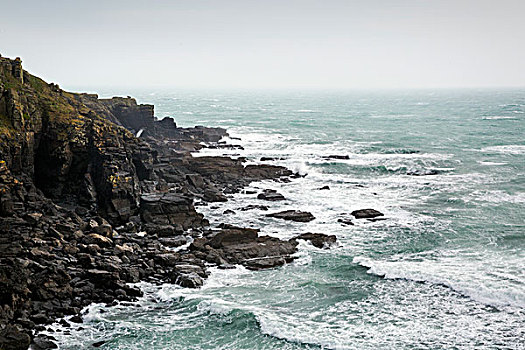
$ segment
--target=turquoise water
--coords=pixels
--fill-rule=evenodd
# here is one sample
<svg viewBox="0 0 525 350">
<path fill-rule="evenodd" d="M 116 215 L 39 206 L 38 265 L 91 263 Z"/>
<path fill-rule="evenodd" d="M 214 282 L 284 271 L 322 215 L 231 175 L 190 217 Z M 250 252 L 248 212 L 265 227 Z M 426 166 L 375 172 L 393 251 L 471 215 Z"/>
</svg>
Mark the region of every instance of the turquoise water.
<svg viewBox="0 0 525 350">
<path fill-rule="evenodd" d="M 198 207 L 214 223 L 225 222 L 262 228 L 262 233 L 287 239 L 301 232 L 319 232 L 337 235 L 339 247 L 323 251 L 301 243 L 297 261 L 282 268 L 253 272 L 240 268 L 226 271 L 216 270 L 200 291 L 166 285 L 161 288 L 142 284 L 147 296 L 135 304 L 108 308 L 93 304 L 87 311 L 85 327 L 58 338 L 63 349 L 88 348 L 93 341 L 107 340 L 102 349 L 336 349 L 525 349 L 525 90 L 444 90 L 436 91 L 370 92 L 197 92 L 135 91 L 140 102 L 155 104 L 157 117 L 173 116 L 180 126 L 206 125 L 227 127 L 234 138 L 227 141 L 243 145 L 244 151 L 205 150 L 204 154 L 226 154 L 246 156 L 249 162 L 257 162 L 262 155 L 284 158 L 275 162 L 307 175 L 290 183 L 261 182 L 251 184 L 252 189 L 275 188 L 289 200 L 271 204 L 271 210 L 294 209 L 311 211 L 317 219 L 309 223 L 288 223 L 264 217 L 264 212 L 237 210 L 249 204 L 262 204 L 251 194 L 238 194 L 220 206 Z M 344 226 L 336 221 L 355 209 L 371 207 L 384 212 L 388 220 L 373 222 L 354 220 L 356 226 Z M 328 160 L 322 157 L 333 154 L 350 155 L 350 160 Z M 227 208 L 237 212 L 233 215 L 221 215 Z M 330 191 L 316 190 L 328 184 Z"/>
</svg>

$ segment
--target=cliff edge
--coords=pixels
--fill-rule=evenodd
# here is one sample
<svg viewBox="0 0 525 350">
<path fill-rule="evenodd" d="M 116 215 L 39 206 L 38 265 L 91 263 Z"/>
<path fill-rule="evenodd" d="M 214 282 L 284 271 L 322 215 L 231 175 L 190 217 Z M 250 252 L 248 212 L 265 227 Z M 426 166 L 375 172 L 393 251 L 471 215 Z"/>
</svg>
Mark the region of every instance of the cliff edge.
<svg viewBox="0 0 525 350">
<path fill-rule="evenodd" d="M 114 303 L 139 297 L 142 293 L 127 283 L 145 280 L 154 283 L 176 283 L 184 287 L 199 288 L 208 274 L 206 266 L 212 264 L 225 268 L 240 264 L 252 269 L 275 267 L 291 261 L 297 245 L 297 240 L 284 241 L 259 234 L 257 229 L 236 227 L 226 224 L 210 227 L 208 221 L 195 210 L 194 203 L 225 202 L 230 195 L 253 181 L 288 177 L 293 174 L 285 168 L 269 165 L 243 165 L 244 160 L 225 157 L 193 157 L 191 153 L 203 147 L 229 147 L 218 141 L 227 134 L 223 128 L 178 128 L 172 118 L 156 120 L 153 106 L 139 104 L 130 97 L 99 99 L 97 95 L 68 92 L 24 71 L 21 60 L 0 57 L 0 349 L 26 349 L 31 342 L 34 350 L 56 347 L 51 336 L 44 336 L 45 325 L 60 319 L 63 324 L 82 322 L 81 309 L 92 302 Z"/>
</svg>

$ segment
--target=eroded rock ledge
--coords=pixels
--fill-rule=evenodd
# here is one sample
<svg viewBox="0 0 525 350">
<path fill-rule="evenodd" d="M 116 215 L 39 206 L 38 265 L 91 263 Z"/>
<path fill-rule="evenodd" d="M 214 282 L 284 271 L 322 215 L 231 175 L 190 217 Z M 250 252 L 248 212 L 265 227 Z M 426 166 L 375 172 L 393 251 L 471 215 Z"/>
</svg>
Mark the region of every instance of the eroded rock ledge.
<svg viewBox="0 0 525 350">
<path fill-rule="evenodd" d="M 296 239 L 286 241 L 259 235 L 258 230 L 224 225 L 217 229 L 211 229 L 207 220 L 195 210 L 194 202 L 221 202 L 253 181 L 292 176 L 290 170 L 274 165 L 243 165 L 244 160 L 225 157 L 193 157 L 190 153 L 207 145 L 221 147 L 217 142 L 228 133 L 222 128 L 178 128 L 172 118 L 155 120 L 153 105 L 140 105 L 132 98 L 99 99 L 96 95 L 65 92 L 57 84 L 49 84 L 23 70 L 20 59 L 12 60 L 0 57 L 0 349 L 26 349 L 32 341 L 35 349 L 53 347 L 52 340 L 34 336 L 35 332 L 65 315 L 78 315 L 82 307 L 94 302 L 114 303 L 119 300 L 132 300 L 143 293 L 126 283 L 145 280 L 157 283 L 171 282 L 186 287 L 200 287 L 207 276 L 206 263 L 229 269 L 232 264 L 241 264 L 251 269 L 279 266 L 292 260 L 298 244 Z M 333 239 L 309 234 L 298 238 L 311 240 L 315 246 L 323 247 Z M 81 317 L 75 316 L 70 321 L 81 322 Z"/>
</svg>

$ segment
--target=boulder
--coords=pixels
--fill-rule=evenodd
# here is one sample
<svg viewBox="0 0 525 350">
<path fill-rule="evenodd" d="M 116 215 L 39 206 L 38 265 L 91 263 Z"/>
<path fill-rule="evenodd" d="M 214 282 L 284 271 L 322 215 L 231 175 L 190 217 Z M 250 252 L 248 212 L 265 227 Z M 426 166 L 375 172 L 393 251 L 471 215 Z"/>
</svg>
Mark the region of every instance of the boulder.
<svg viewBox="0 0 525 350">
<path fill-rule="evenodd" d="M 285 200 L 285 197 L 281 194 L 279 193 L 275 190 L 269 189 L 265 189 L 256 197 L 259 199 L 270 201 L 278 201 Z"/>
<path fill-rule="evenodd" d="M 279 218 L 280 219 L 293 221 L 300 222 L 308 222 L 314 220 L 315 218 L 310 212 L 306 212 L 294 210 L 288 210 L 284 211 L 265 215 L 269 217 Z"/>
<path fill-rule="evenodd" d="M 356 210 L 352 212 L 351 211 L 351 215 L 355 217 L 357 219 L 367 219 L 374 218 L 380 216 L 384 216 L 384 214 L 374 209 L 359 209 L 361 210 Z"/>
</svg>

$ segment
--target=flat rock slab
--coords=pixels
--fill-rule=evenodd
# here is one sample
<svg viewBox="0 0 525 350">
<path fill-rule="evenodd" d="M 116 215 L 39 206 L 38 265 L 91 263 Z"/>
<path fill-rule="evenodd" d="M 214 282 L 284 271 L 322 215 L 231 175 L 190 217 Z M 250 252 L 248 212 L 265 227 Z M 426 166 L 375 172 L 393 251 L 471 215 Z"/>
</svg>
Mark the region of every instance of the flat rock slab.
<svg viewBox="0 0 525 350">
<path fill-rule="evenodd" d="M 351 215 L 355 217 L 357 219 L 369 219 L 374 218 L 380 216 L 384 216 L 384 214 L 374 209 L 359 209 L 361 210 L 356 210 L 352 212 L 351 211 Z"/>
<path fill-rule="evenodd" d="M 265 215 L 268 217 L 272 217 L 281 219 L 286 220 L 300 222 L 308 222 L 314 220 L 315 218 L 310 212 L 306 212 L 293 210 L 288 210 L 284 211 Z"/>
<path fill-rule="evenodd" d="M 281 194 L 279 193 L 275 190 L 270 189 L 266 189 L 256 197 L 259 199 L 270 201 L 278 201 L 285 200 L 285 197 Z"/>
</svg>

